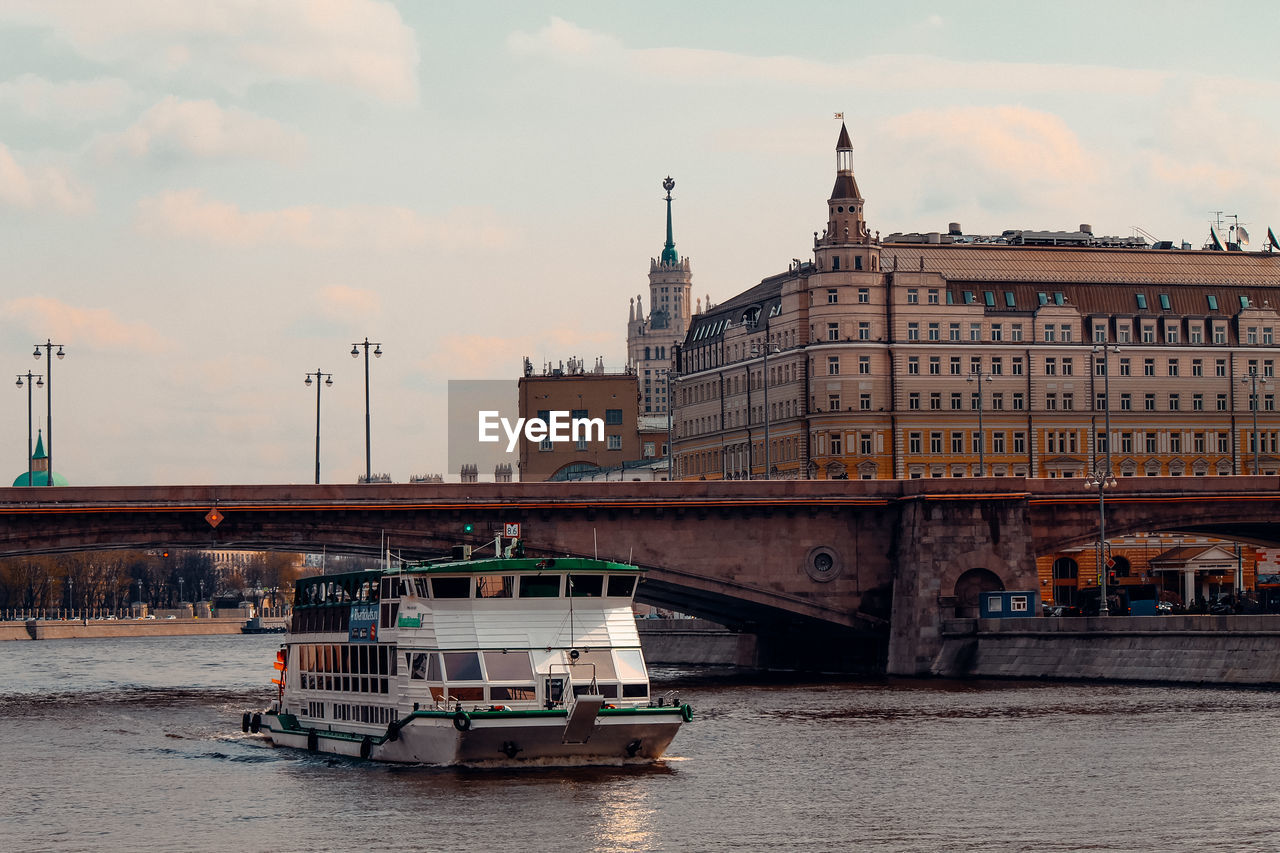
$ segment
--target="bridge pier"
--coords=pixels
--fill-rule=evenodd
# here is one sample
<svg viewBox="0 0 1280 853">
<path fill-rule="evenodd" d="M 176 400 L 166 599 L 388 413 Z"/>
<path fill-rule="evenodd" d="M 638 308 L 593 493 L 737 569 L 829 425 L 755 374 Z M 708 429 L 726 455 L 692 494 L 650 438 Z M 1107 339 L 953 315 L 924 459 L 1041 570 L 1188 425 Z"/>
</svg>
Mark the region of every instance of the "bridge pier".
<svg viewBox="0 0 1280 853">
<path fill-rule="evenodd" d="M 1034 544 L 1026 495 L 1009 495 L 1006 499 L 960 500 L 936 500 L 925 494 L 902 498 L 890 555 L 893 571 L 893 601 L 886 670 L 889 675 L 928 675 L 942 647 L 942 622 L 976 608 L 978 592 L 994 589 L 1035 589 L 1037 581 Z"/>
</svg>

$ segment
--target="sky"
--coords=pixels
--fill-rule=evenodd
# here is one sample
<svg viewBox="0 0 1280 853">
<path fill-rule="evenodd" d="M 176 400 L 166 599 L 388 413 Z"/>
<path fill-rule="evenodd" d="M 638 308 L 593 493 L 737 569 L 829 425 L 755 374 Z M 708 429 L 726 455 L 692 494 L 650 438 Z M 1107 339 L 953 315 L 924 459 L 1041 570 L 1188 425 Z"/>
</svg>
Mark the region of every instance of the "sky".
<svg viewBox="0 0 1280 853">
<path fill-rule="evenodd" d="M 648 266 L 665 239 L 662 178 L 673 176 L 675 246 L 692 264 L 695 296 L 722 301 L 811 253 L 813 231 L 823 229 L 841 112 L 850 132 L 870 229 L 882 232 L 943 230 L 955 220 L 969 233 L 1093 226 L 1094 233 L 1204 242 L 1212 210 L 1239 216 L 1260 249 L 1268 226 L 1280 228 L 1280 65 L 1273 48 L 1280 7 L 1266 2 L 1003 3 L 845 2 L 454 3 L 369 0 L 8 0 L 0 6 L 0 353 L 12 376 L 49 370 L 32 346 L 52 340 L 67 356 L 53 365 L 54 467 L 75 485 L 310 483 L 314 477 L 316 394 L 305 373 L 332 374 L 321 394 L 322 480 L 349 484 L 364 472 L 364 365 L 349 350 L 367 337 L 385 353 L 371 362 L 372 468 L 404 483 L 410 475 L 446 472 L 446 381 L 515 378 L 525 355 L 536 365 L 575 357 L 623 368 L 628 299 L 647 290 Z M 13 387 L 0 413 L 0 476 L 26 471 L 27 392 Z M 43 389 L 33 402 L 37 429 L 46 423 Z"/>
</svg>

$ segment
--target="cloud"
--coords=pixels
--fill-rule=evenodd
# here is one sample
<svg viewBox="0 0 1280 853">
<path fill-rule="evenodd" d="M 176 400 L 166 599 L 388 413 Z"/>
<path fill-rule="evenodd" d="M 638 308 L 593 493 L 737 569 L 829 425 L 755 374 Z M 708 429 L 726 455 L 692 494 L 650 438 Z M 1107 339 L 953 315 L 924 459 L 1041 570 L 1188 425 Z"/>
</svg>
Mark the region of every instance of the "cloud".
<svg viewBox="0 0 1280 853">
<path fill-rule="evenodd" d="M 110 309 L 77 307 L 48 297 L 22 297 L 4 303 L 4 313 L 43 335 L 50 335 L 55 339 L 66 339 L 101 350 L 124 350 L 154 353 L 169 349 L 171 341 L 143 322 L 126 322 L 118 318 Z"/>
<path fill-rule="evenodd" d="M 1168 72 L 1100 66 L 1077 66 L 1008 62 L 967 62 L 913 54 L 881 54 L 836 63 L 788 55 L 758 56 L 715 50 L 661 47 L 631 48 L 614 36 L 589 30 L 554 16 L 546 26 L 532 33 L 514 32 L 507 37 L 507 46 L 513 53 L 573 66 L 584 66 L 647 78 L 677 78 L 691 85 L 722 85 L 728 83 L 774 83 L 826 90 L 938 91 L 943 86 L 949 93 L 964 90 L 1005 93 L 1096 92 L 1098 96 L 1157 90 L 1173 76 Z M 925 20 L 930 27 L 942 26 L 943 20 L 935 15 Z"/>
<path fill-rule="evenodd" d="M 541 372 L 544 359 L 558 361 L 571 355 L 582 358 L 590 367 L 599 353 L 614 352 L 618 349 L 618 336 L 609 332 L 591 332 L 575 327 L 555 327 L 524 335 L 491 335 L 461 334 L 443 335 L 432 341 L 430 354 L 420 366 L 424 375 L 435 377 L 445 376 L 457 379 L 507 378 L 520 372 L 523 357 L 530 357 L 536 372 Z M 606 362 L 606 370 L 619 373 L 624 365 Z"/>
<path fill-rule="evenodd" d="M 307 141 L 301 134 L 275 121 L 238 108 L 223 108 L 209 100 L 190 101 L 168 96 L 147 110 L 133 125 L 121 132 L 100 137 L 95 146 L 100 156 L 108 159 L 122 155 L 136 158 L 186 156 L 208 159 L 263 158 L 284 161 L 295 159 L 305 151 Z"/>
<path fill-rule="evenodd" d="M 894 151 L 897 163 L 908 169 L 911 179 L 902 189 L 912 186 L 929 196 L 929 206 L 959 205 L 961 198 L 973 197 L 987 210 L 1053 206 L 1068 207 L 1082 186 L 1097 183 L 1099 170 L 1083 148 L 1075 133 L 1057 115 L 1021 107 L 996 106 L 988 107 L 962 107 L 933 111 L 915 111 L 884 121 L 878 143 L 885 151 Z"/>
<path fill-rule="evenodd" d="M 7 147 L 0 143 L 0 206 L 7 206 L 25 210 L 51 210 L 72 214 L 84 214 L 93 207 L 91 196 L 79 187 L 67 172 L 52 166 L 24 168 L 13 156 Z"/>
<path fill-rule="evenodd" d="M 354 288 L 342 285 L 331 285 L 321 291 L 318 306 L 321 312 L 330 319 L 348 321 L 373 318 L 381 311 L 381 299 L 376 291 Z"/>
<path fill-rule="evenodd" d="M 34 120 L 71 124 L 92 122 L 122 113 L 132 99 L 132 90 L 126 82 L 114 78 L 80 81 L 54 82 L 32 74 L 23 74 L 13 79 L 0 82 L 0 108 Z"/>
<path fill-rule="evenodd" d="M 482 209 L 456 209 L 443 218 L 426 217 L 407 207 L 358 205 L 343 208 L 304 206 L 265 211 L 244 211 L 232 203 L 206 199 L 199 190 L 173 191 L 139 201 L 136 226 L 144 233 L 164 237 L 176 237 L 223 246 L 291 246 L 312 249 L 363 248 L 393 250 L 435 245 L 452 249 L 497 248 L 514 242 L 515 233 L 498 223 L 494 211 Z"/>
<path fill-rule="evenodd" d="M 392 4 L 375 0 L 204 0 L 200 2 L 137 3 L 132 0 L 9 0 L 3 16 L 11 21 L 49 28 L 81 55 L 99 62 L 135 66 L 160 76 L 188 73 L 235 90 L 269 80 L 314 81 L 351 88 L 390 102 L 411 103 L 417 100 L 416 68 L 418 57 L 414 34 Z"/>
</svg>

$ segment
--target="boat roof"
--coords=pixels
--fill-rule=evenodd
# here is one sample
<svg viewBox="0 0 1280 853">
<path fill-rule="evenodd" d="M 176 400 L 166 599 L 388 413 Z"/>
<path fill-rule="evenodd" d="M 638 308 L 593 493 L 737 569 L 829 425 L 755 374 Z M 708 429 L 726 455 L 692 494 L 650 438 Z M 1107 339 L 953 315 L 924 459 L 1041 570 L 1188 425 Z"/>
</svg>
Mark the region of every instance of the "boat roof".
<svg viewBox="0 0 1280 853">
<path fill-rule="evenodd" d="M 581 571 L 640 573 L 644 571 L 637 566 L 598 559 L 565 557 L 561 558 L 499 558 L 456 560 L 440 563 L 406 563 L 386 570 L 385 574 L 472 574 Z"/>
</svg>

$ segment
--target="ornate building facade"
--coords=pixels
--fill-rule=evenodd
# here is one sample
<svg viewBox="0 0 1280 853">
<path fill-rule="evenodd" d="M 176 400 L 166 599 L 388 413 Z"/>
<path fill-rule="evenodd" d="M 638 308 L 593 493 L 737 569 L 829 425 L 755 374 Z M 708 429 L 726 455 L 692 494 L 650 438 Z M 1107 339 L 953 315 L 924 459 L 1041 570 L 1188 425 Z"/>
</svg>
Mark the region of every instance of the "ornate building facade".
<svg viewBox="0 0 1280 853">
<path fill-rule="evenodd" d="M 966 237 L 955 224 L 948 234 L 893 235 L 883 240 L 869 228 L 853 168 L 853 146 L 842 124 L 824 230 L 814 233 L 812 257 L 691 318 L 677 355 L 673 413 L 676 477 L 685 479 L 758 478 L 1082 477 L 1108 460 L 1117 476 L 1207 476 L 1280 472 L 1280 417 L 1276 415 L 1274 373 L 1280 354 L 1280 252 L 1189 250 L 1127 238 L 1096 238 L 1087 225 L 1074 232 L 1008 232 L 993 238 Z"/>
</svg>

